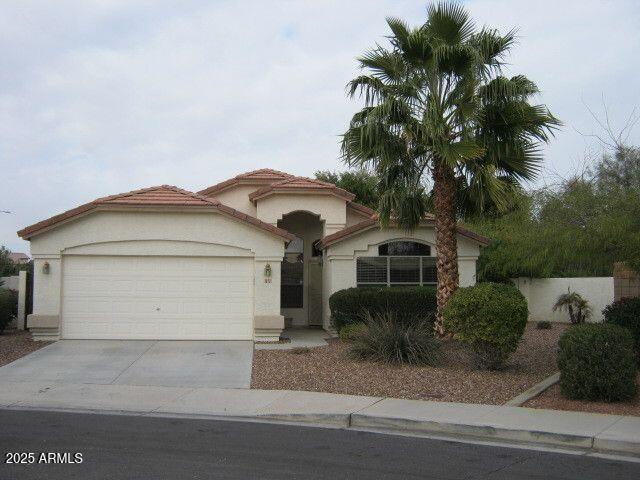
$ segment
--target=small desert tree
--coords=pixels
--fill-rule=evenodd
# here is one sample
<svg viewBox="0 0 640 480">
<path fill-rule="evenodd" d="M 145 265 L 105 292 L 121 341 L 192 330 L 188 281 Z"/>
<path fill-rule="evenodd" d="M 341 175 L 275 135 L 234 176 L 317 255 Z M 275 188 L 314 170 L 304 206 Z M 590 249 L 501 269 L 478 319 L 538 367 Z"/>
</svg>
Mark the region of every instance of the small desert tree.
<svg viewBox="0 0 640 480">
<path fill-rule="evenodd" d="M 553 311 L 561 310 L 559 311 L 567 310 L 572 324 L 580 324 L 585 322 L 592 315 L 592 311 L 587 300 L 583 298 L 578 292 L 572 292 L 568 289 L 567 293 L 560 295 L 553 307 Z"/>
</svg>

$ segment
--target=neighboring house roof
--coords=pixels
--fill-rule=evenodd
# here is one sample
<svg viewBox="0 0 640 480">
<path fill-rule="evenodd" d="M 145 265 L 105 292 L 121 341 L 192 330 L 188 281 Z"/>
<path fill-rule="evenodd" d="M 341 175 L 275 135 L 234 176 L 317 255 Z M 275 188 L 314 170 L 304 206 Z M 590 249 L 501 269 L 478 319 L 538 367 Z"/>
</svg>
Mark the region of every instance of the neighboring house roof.
<svg viewBox="0 0 640 480">
<path fill-rule="evenodd" d="M 72 218 L 104 206 L 158 206 L 211 208 L 224 214 L 278 236 L 288 241 L 292 240 L 294 236 L 283 230 L 225 205 L 214 199 L 170 185 L 162 185 L 132 191 L 100 198 L 27 227 L 17 232 L 20 237 L 27 239 L 40 232 Z"/>
<path fill-rule="evenodd" d="M 380 226 L 377 216 L 376 217 L 368 219 L 329 235 L 321 239 L 318 243 L 319 248 L 323 249 L 331 245 L 376 227 Z M 469 238 L 483 245 L 487 245 L 490 243 L 490 239 L 478 234 L 458 225 L 456 228 L 459 235 Z M 435 218 L 432 214 L 428 214 L 423 221 L 433 224 Z"/>
<path fill-rule="evenodd" d="M 29 261 L 30 257 L 26 254 L 21 252 L 10 252 L 8 256 L 10 260 L 14 262 L 14 263 L 18 263 L 22 261 Z"/>
<path fill-rule="evenodd" d="M 331 194 L 350 202 L 354 200 L 355 195 L 330 183 L 305 177 L 293 177 L 270 184 L 259 189 L 249 195 L 249 199 L 254 202 L 259 199 L 277 192 L 318 192 Z"/>
<path fill-rule="evenodd" d="M 275 182 L 294 177 L 294 176 L 287 173 L 272 169 L 265 168 L 240 174 L 231 179 L 222 182 L 206 188 L 198 192 L 199 195 L 210 196 L 237 184 L 261 184 L 271 182 Z"/>
</svg>

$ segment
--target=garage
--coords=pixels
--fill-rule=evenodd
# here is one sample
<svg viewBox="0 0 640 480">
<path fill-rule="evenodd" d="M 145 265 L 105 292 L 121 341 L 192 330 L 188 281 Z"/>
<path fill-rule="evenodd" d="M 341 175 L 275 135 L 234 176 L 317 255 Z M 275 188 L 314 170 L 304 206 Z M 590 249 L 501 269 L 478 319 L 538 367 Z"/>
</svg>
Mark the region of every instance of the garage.
<svg viewBox="0 0 640 480">
<path fill-rule="evenodd" d="M 33 313 L 26 319 L 32 334 L 39 340 L 79 339 L 150 340 L 234 340 L 277 339 L 284 323 L 280 310 L 280 265 L 286 244 L 294 238 L 290 233 L 212 199 L 167 184 L 100 198 L 24 228 L 18 235 L 30 241 L 34 265 Z"/>
<path fill-rule="evenodd" d="M 62 262 L 62 337 L 69 339 L 139 339 L 194 340 L 253 339 L 253 279 L 254 275 L 253 258 L 239 257 L 137 256 L 64 255 Z"/>
</svg>

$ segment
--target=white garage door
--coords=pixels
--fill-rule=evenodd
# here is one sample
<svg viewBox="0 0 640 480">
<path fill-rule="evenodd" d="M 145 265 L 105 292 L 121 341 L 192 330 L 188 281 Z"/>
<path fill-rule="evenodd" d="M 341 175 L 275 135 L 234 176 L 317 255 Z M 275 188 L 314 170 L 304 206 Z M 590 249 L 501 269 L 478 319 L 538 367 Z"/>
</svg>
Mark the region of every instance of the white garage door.
<svg viewBox="0 0 640 480">
<path fill-rule="evenodd" d="M 252 339 L 253 296 L 253 260 L 249 258 L 188 257 L 65 256 L 63 260 L 62 311 L 62 338 L 85 339 Z"/>
</svg>

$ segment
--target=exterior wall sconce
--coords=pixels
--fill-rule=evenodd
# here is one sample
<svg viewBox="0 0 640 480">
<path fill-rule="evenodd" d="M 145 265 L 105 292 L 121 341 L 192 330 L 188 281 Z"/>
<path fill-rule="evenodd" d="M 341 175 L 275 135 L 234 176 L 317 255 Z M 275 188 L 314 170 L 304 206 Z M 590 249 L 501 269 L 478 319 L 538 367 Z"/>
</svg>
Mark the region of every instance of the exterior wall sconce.
<svg viewBox="0 0 640 480">
<path fill-rule="evenodd" d="M 265 283 L 271 283 L 272 272 L 272 268 L 270 264 L 268 262 L 264 268 L 264 271 Z"/>
<path fill-rule="evenodd" d="M 42 266 L 42 273 L 45 274 L 49 274 L 50 272 L 50 266 L 49 262 L 44 262 Z"/>
</svg>

